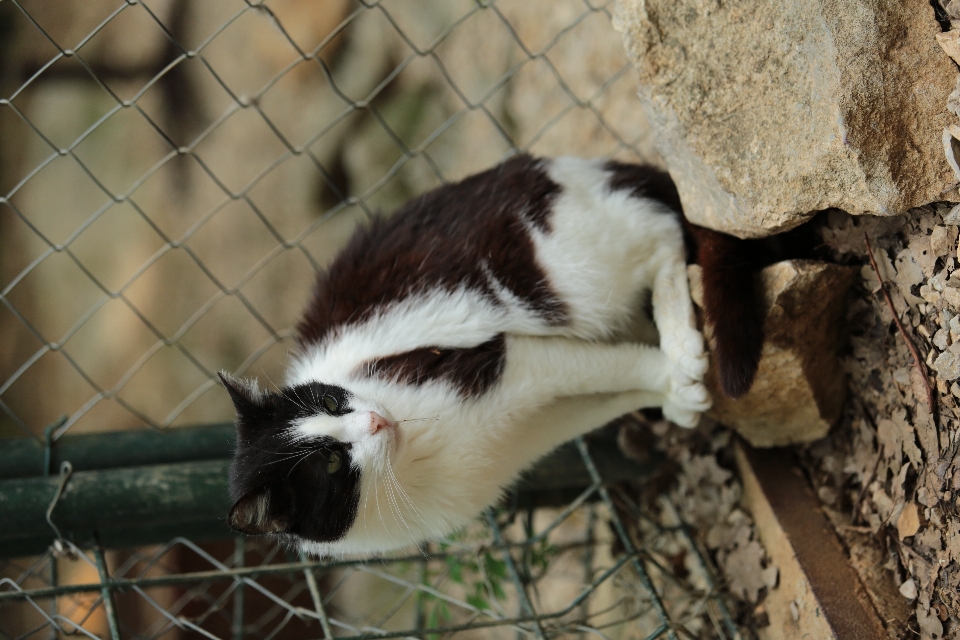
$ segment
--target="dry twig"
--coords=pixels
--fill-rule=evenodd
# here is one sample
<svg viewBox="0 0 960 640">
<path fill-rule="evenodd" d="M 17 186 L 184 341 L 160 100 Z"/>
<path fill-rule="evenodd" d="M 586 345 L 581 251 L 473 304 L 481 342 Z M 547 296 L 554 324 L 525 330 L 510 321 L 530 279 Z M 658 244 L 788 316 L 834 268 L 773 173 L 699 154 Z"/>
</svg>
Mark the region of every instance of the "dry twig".
<svg viewBox="0 0 960 640">
<path fill-rule="evenodd" d="M 861 511 L 862 505 L 870 484 L 871 484 L 876 476 L 879 466 L 884 454 L 884 445 L 879 442 L 876 460 L 869 474 L 863 478 L 861 488 L 854 503 L 852 511 L 851 521 L 855 526 L 861 521 L 862 517 Z M 864 417 L 869 423 L 876 435 L 879 431 L 873 418 L 866 409 L 861 402 L 860 405 Z"/>
<path fill-rule="evenodd" d="M 897 314 L 884 280 L 877 265 L 868 236 L 864 233 L 864 238 L 871 265 L 879 281 L 881 291 L 893 317 L 894 321 L 914 360 L 913 364 L 919 373 L 927 391 L 927 399 L 931 417 L 935 417 L 935 408 L 933 388 L 927 375 L 924 364 L 912 340 L 907 333 Z"/>
</svg>

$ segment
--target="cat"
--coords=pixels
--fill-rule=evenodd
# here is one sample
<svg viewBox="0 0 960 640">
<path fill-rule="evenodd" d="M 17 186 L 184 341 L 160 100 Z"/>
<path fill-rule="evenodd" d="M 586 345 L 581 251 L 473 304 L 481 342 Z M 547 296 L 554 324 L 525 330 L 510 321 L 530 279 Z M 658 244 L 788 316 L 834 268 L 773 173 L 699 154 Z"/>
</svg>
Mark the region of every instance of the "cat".
<svg viewBox="0 0 960 640">
<path fill-rule="evenodd" d="M 276 535 L 314 555 L 376 554 L 448 535 L 495 502 L 524 469 L 560 444 L 641 407 L 660 407 L 665 417 L 682 426 L 692 427 L 712 402 L 702 380 L 709 364 L 691 303 L 686 270 L 687 246 L 695 246 L 704 270 L 704 306 L 714 334 L 722 387 L 734 397 L 749 389 L 763 343 L 749 278 L 737 260 L 737 239 L 684 223 L 676 190 L 668 175 L 652 167 L 567 157 L 550 160 L 518 155 L 487 171 L 422 195 L 357 232 L 325 273 L 320 273 L 298 332 L 286 386 L 275 391 L 262 390 L 257 382 L 219 373 L 236 409 L 237 447 L 229 478 L 234 503 L 227 521 L 239 533 Z M 626 341 L 638 335 L 650 344 Z"/>
</svg>

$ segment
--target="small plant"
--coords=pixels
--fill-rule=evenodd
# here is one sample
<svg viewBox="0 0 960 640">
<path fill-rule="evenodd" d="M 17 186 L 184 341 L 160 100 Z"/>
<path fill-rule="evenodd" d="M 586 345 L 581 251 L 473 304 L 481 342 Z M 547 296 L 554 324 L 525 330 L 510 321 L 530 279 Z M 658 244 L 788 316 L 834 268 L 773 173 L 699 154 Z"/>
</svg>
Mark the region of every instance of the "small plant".
<svg viewBox="0 0 960 640">
<path fill-rule="evenodd" d="M 470 556 L 454 553 L 447 555 L 442 564 L 436 563 L 421 575 L 422 583 L 426 586 L 432 586 L 437 578 L 444 574 L 453 583 L 463 588 L 463 601 L 479 611 L 504 613 L 503 603 L 508 599 L 506 583 L 509 579 L 506 562 L 500 550 L 481 547 L 475 554 Z M 418 595 L 422 618 L 428 630 L 455 624 L 455 614 L 451 612 L 449 602 L 427 591 L 423 591 Z M 559 551 L 544 538 L 528 548 L 523 548 L 522 560 L 525 565 L 522 575 L 542 575 Z M 455 549 L 454 543 L 466 537 L 466 532 L 459 532 L 448 541 L 439 545 L 441 552 L 449 552 Z M 431 640 L 439 640 L 440 634 L 430 633 L 425 636 Z"/>
<path fill-rule="evenodd" d="M 464 586 L 467 590 L 466 602 L 477 609 L 484 610 L 491 610 L 490 598 L 501 601 L 507 597 L 502 585 L 507 576 L 506 563 L 502 560 L 495 557 L 488 551 L 484 550 L 474 559 L 465 559 L 461 557 L 451 556 L 447 558 L 447 565 L 450 579 L 456 583 Z"/>
</svg>

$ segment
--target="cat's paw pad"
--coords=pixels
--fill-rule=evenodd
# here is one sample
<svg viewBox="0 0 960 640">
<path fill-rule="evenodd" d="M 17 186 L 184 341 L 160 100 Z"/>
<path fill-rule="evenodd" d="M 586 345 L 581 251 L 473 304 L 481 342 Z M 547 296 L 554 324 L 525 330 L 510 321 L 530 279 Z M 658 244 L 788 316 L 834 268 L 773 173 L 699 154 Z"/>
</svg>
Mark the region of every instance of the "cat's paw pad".
<svg viewBox="0 0 960 640">
<path fill-rule="evenodd" d="M 692 380 L 702 380 L 709 366 L 709 360 L 704 348 L 704 340 L 702 334 L 694 329 L 690 329 L 683 331 L 676 331 L 666 339 L 662 345 L 664 351 L 675 367 Z"/>
<path fill-rule="evenodd" d="M 700 414 L 710 408 L 712 400 L 708 391 L 701 382 L 690 380 L 682 375 L 675 375 L 671 382 L 671 387 L 663 407 L 664 416 L 669 420 L 681 426 L 688 427 L 696 426 L 699 421 Z"/>
<path fill-rule="evenodd" d="M 710 408 L 712 401 L 709 392 L 703 384 L 698 382 L 692 382 L 673 388 L 671 394 L 673 400 L 687 408 L 699 411 L 704 411 Z"/>
<path fill-rule="evenodd" d="M 696 427 L 699 422 L 701 416 L 700 412 L 685 410 L 667 403 L 662 407 L 662 411 L 665 418 L 676 425 L 686 428 L 691 428 Z"/>
</svg>

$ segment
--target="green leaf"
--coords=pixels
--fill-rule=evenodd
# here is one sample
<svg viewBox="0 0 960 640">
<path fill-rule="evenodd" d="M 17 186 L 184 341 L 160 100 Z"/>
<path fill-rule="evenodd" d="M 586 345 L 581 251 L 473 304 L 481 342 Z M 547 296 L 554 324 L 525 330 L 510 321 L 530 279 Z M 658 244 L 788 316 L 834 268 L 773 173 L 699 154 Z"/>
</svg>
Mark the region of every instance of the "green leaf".
<svg viewBox="0 0 960 640">
<path fill-rule="evenodd" d="M 428 629 L 443 626 L 450 620 L 450 613 L 446 602 L 441 600 L 437 600 L 435 605 L 431 608 L 427 617 L 427 625 Z M 431 640 L 439 640 L 440 635 L 435 633 L 430 633 L 426 636 Z"/>
<path fill-rule="evenodd" d="M 458 558 L 447 558 L 447 562 L 449 570 L 449 575 L 450 579 L 459 584 L 464 584 L 463 574 L 463 565 Z"/>
<path fill-rule="evenodd" d="M 466 599 L 467 603 L 476 608 L 482 610 L 491 608 L 489 603 L 483 596 L 479 595 L 469 595 Z"/>
<path fill-rule="evenodd" d="M 487 574 L 492 578 L 498 578 L 502 579 L 506 577 L 507 573 L 506 568 L 506 563 L 503 561 L 493 557 L 489 553 L 484 555 L 484 564 Z"/>
<path fill-rule="evenodd" d="M 530 565 L 545 570 L 553 558 L 559 553 L 559 549 L 553 545 L 548 544 L 546 540 L 542 540 L 536 547 L 530 550 Z"/>
</svg>

